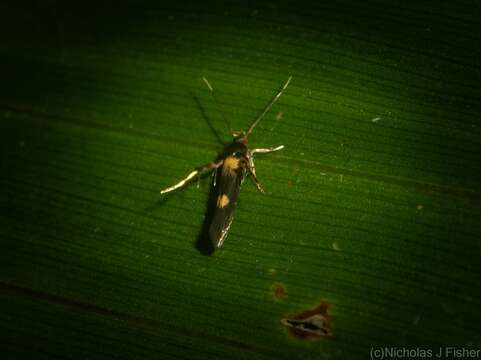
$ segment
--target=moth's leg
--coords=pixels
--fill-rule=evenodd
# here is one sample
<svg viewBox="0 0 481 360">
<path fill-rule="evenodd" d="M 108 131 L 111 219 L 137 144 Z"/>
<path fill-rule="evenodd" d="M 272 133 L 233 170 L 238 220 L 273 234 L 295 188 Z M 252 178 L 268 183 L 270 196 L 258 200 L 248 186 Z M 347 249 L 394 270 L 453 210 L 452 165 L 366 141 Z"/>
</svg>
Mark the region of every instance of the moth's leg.
<svg viewBox="0 0 481 360">
<path fill-rule="evenodd" d="M 218 168 L 222 165 L 223 161 L 222 159 L 221 161 L 217 162 L 210 163 L 203 166 L 197 168 L 188 175 L 178 183 L 161 191 L 161 194 L 165 194 L 169 192 L 171 192 L 188 184 L 188 182 L 197 176 L 199 177 L 205 173 L 209 172 Z"/>
<path fill-rule="evenodd" d="M 248 169 L 252 179 L 254 182 L 258 190 L 262 193 L 264 193 L 264 190 L 262 186 L 258 180 L 256 175 L 256 171 L 255 166 L 252 155 L 248 154 L 247 158 L 248 160 Z"/>
<path fill-rule="evenodd" d="M 265 154 L 281 150 L 284 148 L 284 145 L 281 145 L 274 148 L 262 148 L 249 150 L 252 156 L 257 153 L 260 154 Z"/>
<path fill-rule="evenodd" d="M 213 180 L 213 186 L 216 187 L 217 179 L 217 170 L 215 170 L 212 172 Z"/>
<path fill-rule="evenodd" d="M 247 156 L 248 162 L 248 169 L 257 188 L 260 192 L 264 193 L 264 190 L 258 179 L 257 179 L 255 166 L 253 158 L 256 153 L 260 154 L 264 154 L 281 150 L 284 148 L 284 145 L 282 145 L 272 148 L 265 148 L 253 149 L 249 151 Z"/>
</svg>

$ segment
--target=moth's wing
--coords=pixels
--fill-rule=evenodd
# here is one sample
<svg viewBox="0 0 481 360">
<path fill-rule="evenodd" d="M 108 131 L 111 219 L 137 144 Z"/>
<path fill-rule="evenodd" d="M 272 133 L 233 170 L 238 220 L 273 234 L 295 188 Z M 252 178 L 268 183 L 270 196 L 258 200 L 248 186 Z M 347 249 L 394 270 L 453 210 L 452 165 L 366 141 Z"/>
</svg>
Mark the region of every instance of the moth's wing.
<svg viewBox="0 0 481 360">
<path fill-rule="evenodd" d="M 245 166 L 239 166 L 235 171 L 227 172 L 225 168 L 218 169 L 217 179 L 218 177 L 216 196 L 216 205 L 211 224 L 209 228 L 209 236 L 214 247 L 217 248 L 221 247 L 226 238 L 233 219 L 234 212 L 236 207 L 241 184 L 245 176 L 246 171 Z"/>
</svg>

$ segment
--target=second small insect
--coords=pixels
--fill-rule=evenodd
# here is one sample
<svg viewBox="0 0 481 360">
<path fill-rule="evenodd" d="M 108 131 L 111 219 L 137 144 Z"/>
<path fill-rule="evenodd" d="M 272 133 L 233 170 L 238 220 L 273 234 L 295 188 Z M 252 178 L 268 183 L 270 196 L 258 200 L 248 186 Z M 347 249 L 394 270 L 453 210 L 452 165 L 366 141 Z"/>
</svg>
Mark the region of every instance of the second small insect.
<svg viewBox="0 0 481 360">
<path fill-rule="evenodd" d="M 254 154 L 264 154 L 284 149 L 283 145 L 271 148 L 259 148 L 250 150 L 247 146 L 249 136 L 254 128 L 280 97 L 288 86 L 292 77 L 290 77 L 280 90 L 268 104 L 257 118 L 246 131 L 231 131 L 233 139 L 232 143 L 227 146 L 218 160 L 197 168 L 178 183 L 161 191 L 162 195 L 180 188 L 186 185 L 193 179 L 209 172 L 214 171 L 214 183 L 216 198 L 216 206 L 211 223 L 209 227 L 209 237 L 215 249 L 222 246 L 228 234 L 233 218 L 234 211 L 236 207 L 240 187 L 247 175 L 250 175 L 259 191 L 264 192 L 262 187 L 257 178 L 254 160 Z M 207 79 L 203 78 L 213 97 L 225 121 L 228 122 L 222 111 L 213 89 Z"/>
</svg>

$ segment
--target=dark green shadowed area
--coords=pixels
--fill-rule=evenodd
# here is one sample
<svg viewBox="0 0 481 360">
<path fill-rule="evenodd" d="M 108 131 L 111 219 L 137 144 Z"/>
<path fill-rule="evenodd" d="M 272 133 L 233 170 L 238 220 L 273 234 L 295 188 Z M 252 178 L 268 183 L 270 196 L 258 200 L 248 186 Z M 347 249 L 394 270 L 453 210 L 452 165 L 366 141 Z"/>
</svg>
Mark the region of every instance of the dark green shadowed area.
<svg viewBox="0 0 481 360">
<path fill-rule="evenodd" d="M 481 350 L 481 242 L 481 97 L 481 6 L 475 1 L 442 2 L 308 1 L 107 2 L 72 5 L 51 1 L 0 5 L 0 142 L 1 146 L 0 199 L 0 347 L 4 358 L 134 358 L 211 359 L 216 358 L 367 359 L 373 349 L 438 349 L 447 346 Z M 246 129 L 290 75 L 294 78 L 286 92 L 251 134 L 250 148 L 286 145 L 282 152 L 256 157 L 257 172 L 267 194 L 260 194 L 248 178 L 243 185 L 230 234 L 223 247 L 208 257 L 196 243 L 204 225 L 211 181 L 210 177 L 162 199 L 160 190 L 174 184 L 194 168 L 214 160 L 230 136 L 202 77 L 210 80 L 235 130 Z M 280 320 L 315 308 L 327 302 L 332 336 L 305 340 L 291 336 Z"/>
</svg>

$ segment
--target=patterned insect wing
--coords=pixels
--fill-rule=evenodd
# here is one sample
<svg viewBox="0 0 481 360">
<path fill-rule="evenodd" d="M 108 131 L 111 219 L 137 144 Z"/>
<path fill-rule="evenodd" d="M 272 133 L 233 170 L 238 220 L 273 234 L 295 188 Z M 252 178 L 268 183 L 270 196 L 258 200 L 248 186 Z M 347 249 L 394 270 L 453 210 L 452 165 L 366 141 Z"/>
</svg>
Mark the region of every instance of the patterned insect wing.
<svg viewBox="0 0 481 360">
<path fill-rule="evenodd" d="M 233 218 L 241 185 L 246 176 L 247 166 L 247 160 L 243 152 L 238 151 L 233 153 L 225 158 L 222 167 L 217 170 L 216 199 L 216 206 L 212 221 L 209 230 L 209 236 L 214 247 L 218 248 L 222 246 L 228 234 Z"/>
</svg>

